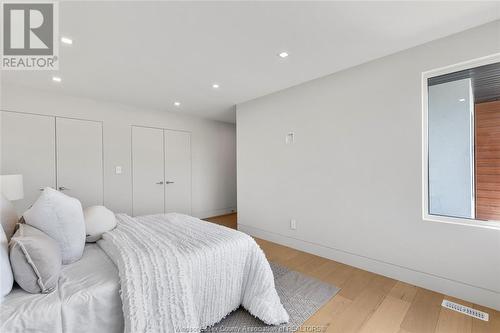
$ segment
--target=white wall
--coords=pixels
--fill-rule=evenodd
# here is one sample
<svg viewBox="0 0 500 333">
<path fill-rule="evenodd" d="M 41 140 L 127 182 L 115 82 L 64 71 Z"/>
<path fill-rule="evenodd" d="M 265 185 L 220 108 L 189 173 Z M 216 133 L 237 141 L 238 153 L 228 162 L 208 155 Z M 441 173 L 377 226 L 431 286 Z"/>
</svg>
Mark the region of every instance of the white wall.
<svg viewBox="0 0 500 333">
<path fill-rule="evenodd" d="M 104 204 L 115 212 L 125 212 L 130 214 L 132 210 L 131 147 L 131 125 L 138 125 L 192 131 L 192 202 L 193 216 L 205 217 L 223 214 L 236 209 L 236 140 L 235 125 L 177 113 L 143 109 L 117 104 L 54 94 L 18 86 L 3 85 L 1 90 L 1 109 L 5 110 L 103 121 L 104 161 Z M 115 166 L 123 166 L 123 172 L 120 176 L 114 173 Z"/>
<path fill-rule="evenodd" d="M 240 229 L 254 235 L 475 302 L 500 309 L 500 230 L 422 221 L 422 139 L 421 74 L 425 71 L 494 53 L 500 52 L 500 20 L 487 25 L 420 46 L 257 99 L 237 106 L 238 223 Z M 295 132 L 295 145 L 285 145 L 285 136 L 290 130 Z M 293 218 L 297 220 L 297 230 L 290 230 L 288 221 Z"/>
<path fill-rule="evenodd" d="M 468 218 L 474 218 L 473 163 L 473 133 L 472 129 L 473 123 L 473 99 L 471 85 L 471 79 L 465 79 L 429 86 L 428 91 L 428 109 L 429 181 L 429 214 Z"/>
</svg>

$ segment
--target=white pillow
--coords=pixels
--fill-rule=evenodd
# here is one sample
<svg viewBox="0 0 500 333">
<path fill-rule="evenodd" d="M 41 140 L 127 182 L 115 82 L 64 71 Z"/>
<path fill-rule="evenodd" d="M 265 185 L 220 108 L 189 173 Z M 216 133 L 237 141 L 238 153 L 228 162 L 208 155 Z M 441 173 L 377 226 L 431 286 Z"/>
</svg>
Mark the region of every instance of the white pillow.
<svg viewBox="0 0 500 333">
<path fill-rule="evenodd" d="M 8 242 L 4 231 L 0 223 L 0 299 L 9 294 L 12 289 L 13 283 L 13 276 L 9 258 Z"/>
<path fill-rule="evenodd" d="M 19 225 L 18 229 L 11 239 L 10 244 L 10 260 L 14 279 L 21 288 L 30 293 L 49 293 L 55 290 L 58 284 L 59 276 L 61 269 L 61 256 L 60 249 L 57 242 L 41 231 L 29 225 L 23 223 Z"/>
<path fill-rule="evenodd" d="M 82 207 L 80 201 L 64 194 L 51 188 L 47 187 L 30 209 L 23 214 L 26 223 L 44 232 L 59 244 L 63 264 L 68 264 L 76 261 L 81 258 L 84 249 L 85 241 L 85 225 Z"/>
<path fill-rule="evenodd" d="M 116 219 L 114 213 L 105 207 L 103 206 L 92 206 L 84 209 L 84 216 L 86 228 L 86 242 L 95 242 L 100 239 L 102 234 L 115 228 L 116 226 Z"/>
</svg>

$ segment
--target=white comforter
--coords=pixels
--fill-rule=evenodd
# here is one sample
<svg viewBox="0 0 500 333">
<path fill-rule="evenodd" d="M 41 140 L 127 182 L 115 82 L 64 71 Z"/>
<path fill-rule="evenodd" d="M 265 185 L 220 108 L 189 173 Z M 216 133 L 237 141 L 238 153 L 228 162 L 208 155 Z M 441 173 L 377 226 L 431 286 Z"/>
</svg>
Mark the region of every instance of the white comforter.
<svg viewBox="0 0 500 333">
<path fill-rule="evenodd" d="M 252 238 L 240 232 L 205 222 L 187 215 L 175 214 L 145 216 L 135 218 L 125 215 L 116 215 L 119 221 L 116 229 L 103 235 L 103 239 L 98 244 L 112 259 L 118 268 L 121 282 L 121 293 L 125 322 L 125 332 L 196 332 L 218 322 L 241 305 L 252 314 L 268 324 L 273 325 L 288 322 L 288 315 L 281 303 L 275 289 L 272 271 L 262 251 Z"/>
</svg>

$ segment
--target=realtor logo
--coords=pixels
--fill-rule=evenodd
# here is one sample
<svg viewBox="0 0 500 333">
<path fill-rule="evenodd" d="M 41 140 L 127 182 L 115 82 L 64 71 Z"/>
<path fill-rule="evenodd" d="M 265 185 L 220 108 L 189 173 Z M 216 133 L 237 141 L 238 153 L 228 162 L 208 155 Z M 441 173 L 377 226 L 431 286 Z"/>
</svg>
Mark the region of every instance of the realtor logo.
<svg viewBox="0 0 500 333">
<path fill-rule="evenodd" d="M 57 3 L 38 2 L 34 3 L 16 3 L 2 3 L 3 30 L 2 37 L 2 55 L 1 68 L 5 70 L 51 70 L 58 69 L 58 65 L 57 12 Z"/>
</svg>

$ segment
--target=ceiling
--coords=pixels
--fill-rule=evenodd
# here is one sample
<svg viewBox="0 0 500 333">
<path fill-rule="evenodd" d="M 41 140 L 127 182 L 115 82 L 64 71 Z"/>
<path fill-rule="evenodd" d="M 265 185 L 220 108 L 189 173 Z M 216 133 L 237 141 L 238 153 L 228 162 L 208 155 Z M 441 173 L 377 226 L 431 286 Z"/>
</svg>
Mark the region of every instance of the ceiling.
<svg viewBox="0 0 500 333">
<path fill-rule="evenodd" d="M 65 94 L 135 105 L 139 107 L 186 113 L 228 122 L 235 122 L 234 105 L 270 93 L 414 46 L 486 23 L 500 18 L 500 2 L 161 2 L 92 2 L 60 2 L 60 35 L 73 38 L 73 45 L 60 45 L 60 70 L 56 73 L 44 71 L 3 71 L 3 83 L 14 83 Z M 276 55 L 285 49 L 290 56 L 283 59 Z M 62 77 L 61 83 L 51 82 L 53 74 Z M 219 83 L 220 89 L 212 89 L 212 83 Z M 175 101 L 182 102 L 179 107 L 173 106 Z"/>
</svg>

